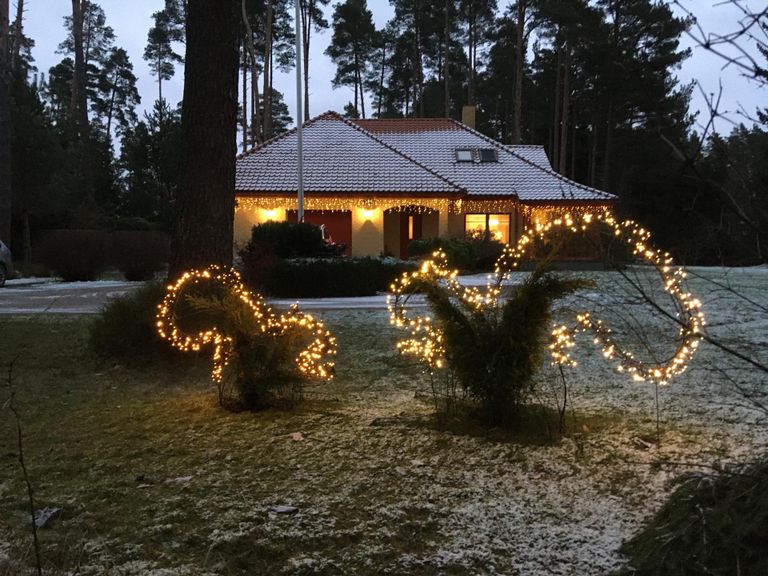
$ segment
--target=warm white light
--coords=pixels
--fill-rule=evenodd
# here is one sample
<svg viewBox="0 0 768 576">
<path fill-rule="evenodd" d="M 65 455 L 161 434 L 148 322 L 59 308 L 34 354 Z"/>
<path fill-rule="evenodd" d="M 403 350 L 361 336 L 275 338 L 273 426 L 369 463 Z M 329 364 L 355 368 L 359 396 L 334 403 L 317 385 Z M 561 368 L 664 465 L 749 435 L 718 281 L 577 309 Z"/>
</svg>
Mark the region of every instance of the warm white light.
<svg viewBox="0 0 768 576">
<path fill-rule="evenodd" d="M 372 209 L 368 209 L 364 208 L 360 210 L 360 213 L 363 219 L 367 221 L 368 220 L 372 220 L 375 215 L 376 211 Z"/>
</svg>

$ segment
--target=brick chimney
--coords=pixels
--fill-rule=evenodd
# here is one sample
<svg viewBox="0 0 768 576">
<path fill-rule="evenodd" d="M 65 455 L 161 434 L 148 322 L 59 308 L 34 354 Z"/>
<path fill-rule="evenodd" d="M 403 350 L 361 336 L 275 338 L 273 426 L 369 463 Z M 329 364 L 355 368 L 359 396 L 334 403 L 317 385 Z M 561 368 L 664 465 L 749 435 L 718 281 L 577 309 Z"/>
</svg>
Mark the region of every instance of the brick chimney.
<svg viewBox="0 0 768 576">
<path fill-rule="evenodd" d="M 476 124 L 475 120 L 476 116 L 476 107 L 473 105 L 466 105 L 462 107 L 462 123 L 472 129 L 476 129 Z"/>
</svg>

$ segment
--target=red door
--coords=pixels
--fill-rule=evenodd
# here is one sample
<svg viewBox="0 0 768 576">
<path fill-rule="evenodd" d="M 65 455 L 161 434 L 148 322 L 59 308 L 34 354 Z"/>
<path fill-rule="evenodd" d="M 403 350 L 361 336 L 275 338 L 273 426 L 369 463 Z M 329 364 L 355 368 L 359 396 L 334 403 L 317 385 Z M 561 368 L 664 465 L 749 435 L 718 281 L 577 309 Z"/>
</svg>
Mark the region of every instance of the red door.
<svg viewBox="0 0 768 576">
<path fill-rule="evenodd" d="M 408 258 L 407 248 L 410 241 L 422 238 L 422 215 L 418 213 L 401 212 L 400 215 L 400 258 L 404 260 Z"/>
<path fill-rule="evenodd" d="M 345 244 L 346 248 L 344 254 L 348 256 L 351 255 L 352 232 L 352 216 L 351 211 L 328 211 L 308 210 L 304 212 L 304 221 L 318 226 L 325 225 L 326 236 L 330 236 L 335 243 L 340 244 Z M 288 210 L 285 218 L 289 221 L 296 222 L 298 216 L 296 210 Z"/>
</svg>

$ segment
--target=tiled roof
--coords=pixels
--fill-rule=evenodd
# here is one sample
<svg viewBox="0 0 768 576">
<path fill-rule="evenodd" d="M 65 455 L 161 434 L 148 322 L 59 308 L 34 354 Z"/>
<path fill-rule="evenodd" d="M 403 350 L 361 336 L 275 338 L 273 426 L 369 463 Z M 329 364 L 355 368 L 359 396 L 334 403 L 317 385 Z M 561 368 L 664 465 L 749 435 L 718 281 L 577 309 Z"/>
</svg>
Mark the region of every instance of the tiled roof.
<svg viewBox="0 0 768 576">
<path fill-rule="evenodd" d="M 549 159 L 543 146 L 537 145 L 507 145 L 506 148 L 518 155 L 531 162 L 549 170 L 553 170 Z"/>
<path fill-rule="evenodd" d="M 400 193 L 446 195 L 462 195 L 466 190 L 410 158 L 334 113 L 326 113 L 305 124 L 303 132 L 304 188 L 307 193 L 360 194 L 395 194 Z M 295 192 L 297 188 L 297 135 L 294 129 L 265 143 L 238 157 L 236 169 L 236 191 L 267 192 L 272 193 Z"/>
<path fill-rule="evenodd" d="M 615 200 L 615 196 L 570 180 L 553 171 L 543 148 L 538 146 L 505 146 L 452 119 L 345 120 L 335 112 L 328 112 L 304 124 L 305 191 L 309 193 L 358 194 L 454 194 L 490 197 L 516 197 L 525 202 L 592 201 L 602 202 Z M 292 192 L 296 190 L 297 137 L 295 129 L 237 157 L 236 190 L 267 193 Z M 498 162 L 456 162 L 456 148 L 495 149 Z"/>
<path fill-rule="evenodd" d="M 460 125 L 448 118 L 398 118 L 396 119 L 356 119 L 354 122 L 369 132 L 376 134 L 380 133 L 395 132 L 411 133 L 416 132 L 440 130 L 461 130 Z"/>
<path fill-rule="evenodd" d="M 468 190 L 469 196 L 502 196 L 515 195 L 522 201 L 609 201 L 615 199 L 613 195 L 577 183 L 566 178 L 547 167 L 528 159 L 522 154 L 507 147 L 456 121 L 452 121 L 459 129 L 454 131 L 440 130 L 427 130 L 416 133 L 404 132 L 378 132 L 378 137 L 400 151 Z M 497 150 L 498 162 L 457 162 L 454 151 L 458 148 L 469 148 L 473 149 L 492 148 Z"/>
</svg>

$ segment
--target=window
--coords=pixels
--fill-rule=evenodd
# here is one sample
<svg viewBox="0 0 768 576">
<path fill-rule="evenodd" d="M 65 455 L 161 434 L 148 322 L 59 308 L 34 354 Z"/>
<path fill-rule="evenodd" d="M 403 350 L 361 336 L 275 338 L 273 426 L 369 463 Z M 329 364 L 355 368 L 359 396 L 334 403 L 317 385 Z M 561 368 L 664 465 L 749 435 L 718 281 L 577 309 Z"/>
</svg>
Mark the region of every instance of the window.
<svg viewBox="0 0 768 576">
<path fill-rule="evenodd" d="M 456 159 L 457 162 L 472 162 L 474 161 L 473 157 L 473 153 L 472 149 L 455 149 Z"/>
<path fill-rule="evenodd" d="M 414 238 L 414 216 L 410 215 L 408 217 L 408 240 L 413 240 Z"/>
<path fill-rule="evenodd" d="M 479 150 L 480 162 L 484 163 L 489 162 L 498 162 L 497 150 L 492 148 L 484 148 Z"/>
<path fill-rule="evenodd" d="M 508 244 L 510 240 L 510 224 L 511 220 L 509 214 L 467 214 L 465 217 L 465 231 L 468 236 L 479 238 L 484 238 L 487 232 L 490 238 L 505 244 Z"/>
</svg>

